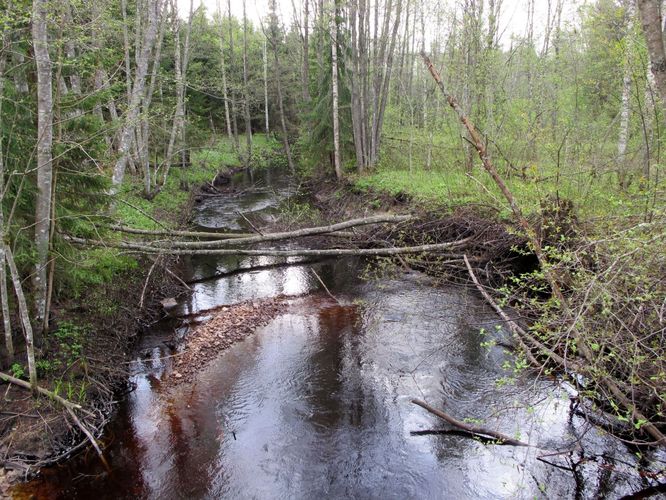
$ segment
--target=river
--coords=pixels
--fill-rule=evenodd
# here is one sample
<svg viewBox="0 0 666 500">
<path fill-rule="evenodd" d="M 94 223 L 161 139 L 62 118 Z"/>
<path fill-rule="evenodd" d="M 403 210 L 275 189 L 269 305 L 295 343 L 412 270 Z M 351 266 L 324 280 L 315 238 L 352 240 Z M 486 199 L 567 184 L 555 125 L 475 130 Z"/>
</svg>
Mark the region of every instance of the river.
<svg viewBox="0 0 666 500">
<path fill-rule="evenodd" d="M 555 381 L 512 369 L 513 357 L 497 344 L 508 337 L 497 318 L 470 288 L 436 286 L 425 274 L 404 271 L 378 279 L 364 279 L 368 264 L 355 258 L 302 263 L 299 259 L 199 257 L 186 261 L 186 280 L 194 282 L 192 293 L 178 303 L 176 314 L 189 320 L 206 316 L 206 310 L 222 305 L 283 294 L 292 297 L 285 312 L 245 340 L 231 347 L 199 371 L 193 383 L 171 388 L 162 382 L 172 368 L 172 338 L 188 335 L 187 326 L 175 320 L 164 320 L 142 337 L 131 365 L 133 390 L 125 396 L 104 440 L 112 473 L 107 473 L 93 452 L 42 472 L 41 477 L 14 490 L 15 498 L 112 499 L 293 498 L 619 498 L 654 484 L 637 471 L 642 466 L 638 456 L 570 412 L 569 394 Z M 206 198 L 194 209 L 193 222 L 202 229 L 248 230 L 246 218 L 267 220 L 289 201 L 292 188 L 287 178 L 271 170 L 253 176 L 240 172 L 233 181 L 240 195 Z M 489 445 L 451 431 L 446 424 L 409 401 L 416 397 L 461 419 L 469 419 L 536 445 L 529 448 Z M 315 271 L 331 293 L 321 289 Z M 228 272 L 253 266 L 250 272 Z"/>
</svg>

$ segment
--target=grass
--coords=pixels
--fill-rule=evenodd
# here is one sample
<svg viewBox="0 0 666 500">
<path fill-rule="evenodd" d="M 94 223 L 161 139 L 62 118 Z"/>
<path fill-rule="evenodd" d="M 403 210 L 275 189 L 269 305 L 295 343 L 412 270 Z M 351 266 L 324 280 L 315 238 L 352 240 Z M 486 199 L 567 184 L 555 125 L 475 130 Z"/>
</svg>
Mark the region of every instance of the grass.
<svg viewBox="0 0 666 500">
<path fill-rule="evenodd" d="M 224 137 L 215 140 L 213 145 L 193 150 L 191 154 L 191 166 L 185 168 L 171 167 L 164 189 L 151 200 L 143 198 L 143 186 L 141 178 L 136 178 L 124 185 L 121 194 L 122 201 L 117 203 L 116 214 L 122 224 L 131 227 L 143 229 L 158 229 L 162 226 L 173 227 L 178 221 L 177 214 L 181 214 L 188 202 L 191 189 L 212 180 L 218 172 L 240 167 L 242 163 L 240 156 L 234 149 L 228 138 Z M 253 141 L 252 168 L 265 168 L 275 160 L 277 151 L 281 145 L 275 140 L 262 134 L 254 134 Z M 244 154 L 244 141 L 241 145 L 241 154 Z"/>
<path fill-rule="evenodd" d="M 542 202 L 552 196 L 573 200 L 579 216 L 587 218 L 601 216 L 622 216 L 642 212 L 655 201 L 652 194 L 641 191 L 638 182 L 627 192 L 618 191 L 614 175 L 600 175 L 595 177 L 570 171 L 559 175 L 555 169 L 543 169 L 538 171 L 534 168 L 527 172 L 526 180 L 517 175 L 505 176 L 505 181 L 525 213 L 533 213 L 538 211 Z M 490 176 L 478 164 L 469 175 L 460 166 L 427 170 L 417 166 L 411 170 L 395 162 L 390 165 L 380 164 L 374 171 L 356 178 L 355 183 L 359 189 L 373 189 L 395 195 L 401 193 L 408 194 L 418 202 L 453 207 L 473 203 L 487 204 L 497 208 L 502 216 L 510 216 L 510 207 Z"/>
</svg>

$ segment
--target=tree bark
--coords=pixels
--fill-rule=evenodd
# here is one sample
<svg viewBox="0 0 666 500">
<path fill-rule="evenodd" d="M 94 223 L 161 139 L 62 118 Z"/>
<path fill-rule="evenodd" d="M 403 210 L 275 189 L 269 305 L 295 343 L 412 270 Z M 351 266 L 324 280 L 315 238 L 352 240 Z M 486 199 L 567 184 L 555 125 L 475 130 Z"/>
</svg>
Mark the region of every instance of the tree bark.
<svg viewBox="0 0 666 500">
<path fill-rule="evenodd" d="M 228 89 L 226 71 L 226 65 L 224 51 L 224 38 L 223 19 L 223 15 L 219 0 L 218 1 L 218 9 L 220 21 L 220 62 L 222 78 L 223 94 L 226 127 L 229 140 L 232 145 L 234 144 L 234 138 L 231 120 Z"/>
<path fill-rule="evenodd" d="M 664 45 L 664 37 L 662 23 L 661 0 L 637 0 L 637 4 L 640 15 L 643 30 L 646 40 L 651 63 L 651 68 L 660 97 L 662 101 L 662 107 L 666 108 L 666 51 Z"/>
<path fill-rule="evenodd" d="M 158 248 L 153 246 L 130 243 L 122 243 L 98 241 L 71 237 L 70 239 L 73 243 L 91 246 L 116 248 L 139 253 L 176 255 L 235 255 L 292 257 L 299 256 L 386 256 L 422 253 L 438 253 L 449 250 L 453 247 L 463 244 L 466 240 L 462 240 L 448 243 L 431 244 L 408 247 L 351 249 L 347 248 L 282 250 L 270 249 L 249 250 L 245 249 L 226 249 L 222 248 L 206 249 L 174 249 Z M 459 262 L 463 261 L 462 256 L 457 254 L 447 255 Z"/>
<path fill-rule="evenodd" d="M 230 56 L 229 60 L 231 75 L 235 75 L 235 59 L 232 16 L 231 9 L 231 0 L 228 0 L 228 26 L 229 34 Z M 236 101 L 237 103 L 235 86 L 232 82 L 231 87 L 231 110 L 233 126 L 234 146 L 237 152 L 239 148 L 238 127 L 237 120 Z"/>
<path fill-rule="evenodd" d="M 230 246 L 248 245 L 301 237 L 312 236 L 340 231 L 354 227 L 377 224 L 406 222 L 412 218 L 409 216 L 381 216 L 354 219 L 331 225 L 307 228 L 286 232 L 280 232 L 241 238 L 227 238 L 214 241 L 196 242 L 177 242 L 161 244 L 157 242 L 156 246 L 162 246 L 170 248 L 185 248 L 189 247 L 200 248 L 220 248 Z"/>
<path fill-rule="evenodd" d="M 113 169 L 111 195 L 115 195 L 118 191 L 123 180 L 132 144 L 141 104 L 145 91 L 145 84 L 150 56 L 157 37 L 158 22 L 162 11 L 162 0 L 148 2 L 147 24 L 144 34 L 140 52 L 137 56 L 137 62 L 128 108 L 125 113 L 124 122 L 120 137 L 118 157 Z"/>
<path fill-rule="evenodd" d="M 263 43 L 263 50 L 262 54 L 263 58 L 263 66 L 264 88 L 264 104 L 265 126 L 265 133 L 267 137 L 270 134 L 269 117 L 269 110 L 268 87 L 268 66 L 267 45 L 266 38 L 264 38 Z"/>
<path fill-rule="evenodd" d="M 3 138 L 0 134 L 0 302 L 3 319 L 5 345 L 10 363 L 14 357 L 14 351 L 13 340 L 10 317 L 6 270 L 6 261 L 4 247 L 5 236 L 4 213 L 2 204 L 5 191 L 4 180 L 4 161 Z M 1 41 L 2 45 L 0 48 L 0 122 L 2 119 L 2 106 L 4 97 L 5 77 L 5 70 L 8 50 L 9 50 L 8 37 L 3 29 Z"/>
<path fill-rule="evenodd" d="M 337 11 L 336 0 L 332 0 L 332 9 L 330 23 L 331 46 L 332 90 L 333 135 L 334 149 L 334 166 L 336 177 L 341 180 L 342 174 L 340 152 L 339 112 L 338 81 L 337 37 Z"/>
<path fill-rule="evenodd" d="M 166 183 L 177 138 L 180 142 L 180 148 L 184 146 L 182 139 L 185 119 L 185 99 L 186 77 L 189 59 L 189 44 L 192 20 L 193 18 L 193 0 L 190 1 L 188 21 L 183 48 L 181 57 L 180 36 L 180 20 L 178 16 L 176 3 L 174 1 L 174 62 L 176 86 L 176 105 L 174 117 L 165 159 L 165 169 L 161 183 L 162 187 Z"/>
<path fill-rule="evenodd" d="M 626 155 L 629 127 L 630 105 L 631 79 L 631 70 L 627 61 L 623 81 L 622 95 L 620 113 L 620 122 L 618 142 L 618 154 L 616 162 L 617 163 L 619 184 L 621 189 L 626 189 L 628 180 L 627 177 L 627 160 Z"/>
<path fill-rule="evenodd" d="M 309 0 L 303 0 L 304 4 L 303 40 L 302 78 L 302 87 L 303 99 L 305 103 L 309 103 L 311 99 L 309 88 Z"/>
<path fill-rule="evenodd" d="M 281 62 L 279 56 L 279 46 L 282 41 L 282 34 L 277 15 L 277 8 L 275 0 L 269 1 L 269 20 L 270 18 L 269 33 L 271 46 L 274 56 L 274 69 L 278 99 L 278 105 L 282 134 L 283 146 L 291 173 L 295 173 L 295 167 L 290 147 L 284 107 L 281 78 L 282 71 Z"/>
<path fill-rule="evenodd" d="M 35 232 L 36 266 L 34 275 L 35 325 L 42 325 L 46 311 L 46 300 L 48 280 L 47 276 L 49 252 L 49 239 L 51 223 L 51 215 L 53 167 L 52 162 L 53 119 L 52 69 L 48 48 L 47 13 L 48 2 L 44 0 L 33 0 L 32 34 L 35 60 L 37 71 L 38 126 L 37 149 L 37 195 L 35 217 Z"/>
<path fill-rule="evenodd" d="M 35 393 L 37 390 L 37 377 L 34 348 L 34 338 L 32 326 L 30 320 L 29 311 L 23 290 L 20 276 L 16 267 L 12 252 L 8 245 L 1 241 L 0 243 L 4 248 L 5 257 L 9 268 L 12 281 L 17 299 L 18 307 L 25 338 L 30 386 Z"/>
<path fill-rule="evenodd" d="M 246 168 L 250 167 L 252 152 L 252 137 L 249 88 L 248 75 L 248 27 L 246 11 L 246 0 L 243 0 L 243 75 L 244 97 L 244 114 L 246 134 L 246 150 L 244 158 Z"/>
</svg>

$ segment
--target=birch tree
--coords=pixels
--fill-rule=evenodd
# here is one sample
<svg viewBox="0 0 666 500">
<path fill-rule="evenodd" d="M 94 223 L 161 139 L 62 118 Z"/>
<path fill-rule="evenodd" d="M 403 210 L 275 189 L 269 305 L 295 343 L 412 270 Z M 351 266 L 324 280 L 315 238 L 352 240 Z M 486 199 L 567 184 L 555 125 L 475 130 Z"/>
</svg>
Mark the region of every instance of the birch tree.
<svg viewBox="0 0 666 500">
<path fill-rule="evenodd" d="M 51 223 L 53 169 L 52 160 L 53 124 L 52 66 L 48 48 L 47 13 L 48 2 L 44 0 L 33 0 L 32 25 L 32 33 L 35 62 L 37 73 L 37 108 L 38 114 L 37 137 L 37 194 L 35 216 L 35 231 L 36 265 L 34 276 L 35 324 L 41 326 L 45 320 L 47 296 L 48 277 L 47 277 Z"/>
<path fill-rule="evenodd" d="M 181 56 L 180 37 L 180 21 L 178 17 L 176 1 L 172 7 L 174 19 L 174 63 L 176 90 L 176 107 L 165 160 L 165 169 L 162 181 L 162 186 L 166 183 L 175 144 L 177 139 L 180 141 L 180 148 L 184 146 L 183 136 L 185 121 L 185 95 L 187 72 L 189 60 L 190 35 L 193 16 L 193 0 L 189 1 L 189 12 L 185 35 L 184 43 Z"/>
<path fill-rule="evenodd" d="M 6 259 L 4 247 L 5 235 L 5 226 L 3 205 L 2 205 L 5 189 L 5 173 L 3 143 L 4 138 L 0 133 L 0 302 L 4 329 L 5 345 L 10 362 L 13 360 L 14 354 L 13 338 L 12 333 L 9 309 L 9 302 L 7 285 L 6 266 Z M 2 120 L 2 106 L 4 98 L 5 82 L 5 71 L 7 59 L 7 54 L 10 48 L 8 43 L 9 38 L 3 28 L 1 40 L 2 45 L 0 48 L 0 123 Z"/>
<path fill-rule="evenodd" d="M 244 115 L 246 134 L 246 150 L 244 158 L 245 166 L 249 168 L 252 154 L 252 132 L 251 125 L 250 102 L 250 98 L 248 76 L 248 26 L 246 10 L 246 0 L 243 0 L 243 80 L 244 102 Z"/>
<path fill-rule="evenodd" d="M 234 144 L 234 135 L 230 115 L 229 94 L 227 82 L 224 41 L 223 15 L 219 0 L 218 0 L 217 5 L 219 20 L 220 32 L 219 36 L 220 56 L 220 62 L 222 81 L 222 85 L 224 105 L 225 120 L 227 133 L 231 144 Z"/>
<path fill-rule="evenodd" d="M 269 35 L 271 42 L 271 46 L 274 58 L 274 69 L 275 79 L 278 101 L 278 107 L 282 132 L 282 138 L 283 146 L 290 170 L 293 174 L 295 171 L 295 167 L 292 156 L 290 147 L 285 114 L 281 79 L 282 77 L 282 68 L 279 55 L 279 46 L 282 40 L 281 31 L 276 10 L 276 0 L 270 0 L 270 16 Z"/>
<path fill-rule="evenodd" d="M 664 43 L 664 37 L 662 21 L 662 11 L 661 0 L 637 0 L 637 5 L 640 15 L 643 30 L 646 40 L 651 63 L 651 69 L 655 82 L 658 91 L 662 101 L 662 106 L 666 107 L 666 51 Z"/>
<path fill-rule="evenodd" d="M 331 78 L 332 86 L 332 100 L 333 104 L 332 108 L 334 153 L 334 166 L 337 179 L 342 178 L 342 174 L 340 154 L 339 112 L 338 91 L 338 68 L 337 45 L 337 8 L 335 0 L 333 0 L 331 8 L 332 9 L 330 21 L 331 55 L 331 67 L 332 74 Z"/>
<path fill-rule="evenodd" d="M 145 2 L 147 13 L 147 19 L 140 49 L 137 54 L 136 63 L 130 97 L 125 113 L 123 126 L 121 130 L 118 151 L 118 158 L 114 166 L 110 194 L 115 195 L 119 189 L 124 177 L 132 145 L 141 105 L 145 92 L 145 86 L 150 57 L 156 41 L 159 22 L 162 15 L 162 0 L 153 0 Z"/>
</svg>

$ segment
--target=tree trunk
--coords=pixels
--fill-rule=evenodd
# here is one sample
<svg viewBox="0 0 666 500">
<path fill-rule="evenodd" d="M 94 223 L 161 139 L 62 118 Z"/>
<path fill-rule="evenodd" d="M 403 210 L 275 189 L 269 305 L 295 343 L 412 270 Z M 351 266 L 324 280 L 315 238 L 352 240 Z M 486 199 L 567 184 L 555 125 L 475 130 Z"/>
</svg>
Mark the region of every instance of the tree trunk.
<svg viewBox="0 0 666 500">
<path fill-rule="evenodd" d="M 159 69 L 161 62 L 161 50 L 167 22 L 167 16 L 162 14 L 160 24 L 159 33 L 155 48 L 155 52 L 152 63 L 151 80 L 142 103 L 141 124 L 137 130 L 139 158 L 143 167 L 144 175 L 144 193 L 146 197 L 151 197 L 152 183 L 157 184 L 157 169 L 152 176 L 149 149 L 151 128 L 148 118 L 148 114 L 150 109 L 158 77 Z"/>
<path fill-rule="evenodd" d="M 246 133 L 246 153 L 244 158 L 245 162 L 245 166 L 247 169 L 250 165 L 252 153 L 252 132 L 251 125 L 250 102 L 248 75 L 248 27 L 246 11 L 246 0 L 243 0 L 243 75 L 244 97 L 244 114 Z"/>
<path fill-rule="evenodd" d="M 237 152 L 239 150 L 239 145 L 238 130 L 236 104 L 237 100 L 235 87 L 232 82 L 231 87 L 231 110 L 233 126 L 234 146 Z M 231 8 L 231 0 L 228 0 L 228 26 L 229 34 L 230 56 L 229 62 L 230 64 L 230 75 L 235 75 L 235 57 L 233 37 L 233 28 Z"/>
<path fill-rule="evenodd" d="M 8 245 L 4 242 L 0 242 L 4 249 L 5 256 L 9 269 L 17 300 L 19 312 L 23 328 L 26 344 L 29 378 L 30 384 L 33 392 L 37 392 L 37 377 L 35 361 L 33 329 L 30 321 L 29 312 L 22 286 L 21 278 L 16 267 L 12 252 Z"/>
<path fill-rule="evenodd" d="M 341 180 L 342 174 L 340 152 L 339 113 L 338 90 L 338 70 L 337 47 L 337 13 L 336 0 L 332 0 L 332 10 L 330 23 L 331 43 L 332 90 L 333 112 L 333 131 L 334 153 L 334 165 L 336 177 Z"/>
<path fill-rule="evenodd" d="M 3 319 L 5 344 L 10 363 L 14 357 L 14 352 L 13 341 L 10 317 L 6 270 L 6 261 L 4 247 L 5 236 L 4 213 L 2 203 L 5 191 L 4 180 L 4 163 L 3 138 L 0 134 L 0 302 Z M 2 47 L 0 47 L 0 122 L 2 119 L 2 107 L 4 96 L 5 76 L 5 72 L 7 53 L 9 49 L 7 41 L 8 37 L 3 29 L 2 36 Z"/>
<path fill-rule="evenodd" d="M 269 4 L 270 18 L 269 35 L 274 57 L 274 62 L 275 66 L 274 70 L 276 83 L 276 88 L 278 96 L 278 104 L 282 133 L 283 145 L 285 153 L 287 157 L 289 167 L 291 172 L 295 174 L 295 167 L 292 156 L 290 147 L 283 100 L 281 77 L 282 70 L 281 63 L 279 56 L 279 45 L 282 40 L 281 33 L 276 8 L 277 8 L 275 0 L 271 0 Z"/>
<path fill-rule="evenodd" d="M 35 217 L 35 231 L 36 267 L 34 275 L 35 325 L 42 325 L 45 317 L 47 287 L 48 281 L 47 275 L 49 252 L 49 240 L 51 221 L 51 201 L 53 171 L 52 158 L 53 120 L 52 69 L 48 48 L 47 17 L 47 8 L 48 2 L 44 0 L 33 0 L 32 32 L 35 62 L 37 70 L 37 105 L 38 109 L 37 166 L 37 193 Z"/>
<path fill-rule="evenodd" d="M 304 11 L 303 34 L 303 49 L 302 72 L 302 90 L 304 103 L 309 103 L 311 99 L 309 88 L 309 0 L 304 0 Z"/>
<path fill-rule="evenodd" d="M 388 101 L 389 85 L 392 69 L 393 58 L 399 27 L 401 14 L 402 0 L 398 0 L 393 29 L 390 41 L 390 45 L 386 56 L 384 80 L 382 85 L 380 103 L 377 115 L 377 124 L 374 131 L 375 135 L 373 139 L 373 147 L 372 164 L 375 164 L 379 157 L 379 151 L 381 143 L 381 135 L 386 106 Z"/>
<path fill-rule="evenodd" d="M 640 14 L 643 31 L 645 35 L 651 63 L 651 68 L 660 97 L 662 101 L 662 107 L 666 107 L 666 51 L 664 45 L 662 26 L 661 0 L 637 0 L 637 4 Z"/>
<path fill-rule="evenodd" d="M 180 35 L 180 21 L 178 17 L 177 7 L 174 2 L 174 65 L 176 85 L 176 107 L 165 160 L 165 169 L 161 184 L 163 186 L 166 182 L 177 138 L 182 149 L 182 135 L 184 127 L 185 116 L 185 97 L 186 75 L 189 58 L 189 42 L 193 12 L 193 0 L 190 0 L 189 14 L 186 34 L 181 58 Z"/>
<path fill-rule="evenodd" d="M 145 91 L 145 83 L 150 55 L 153 49 L 157 35 L 158 22 L 162 9 L 162 1 L 158 0 L 154 2 L 148 2 L 148 9 L 147 24 L 144 34 L 140 54 L 138 54 L 131 94 L 131 98 L 125 113 L 124 122 L 120 137 L 119 148 L 119 157 L 114 166 L 110 194 L 115 196 L 123 180 L 132 144 L 137 120 Z"/>
<path fill-rule="evenodd" d="M 229 98 L 226 73 L 226 66 L 224 52 L 224 36 L 222 20 L 223 20 L 223 16 L 220 4 L 218 0 L 218 9 L 220 20 L 220 62 L 222 77 L 223 93 L 226 127 L 229 140 L 232 145 L 234 144 L 234 138 L 230 114 Z"/>
<path fill-rule="evenodd" d="M 627 177 L 627 162 L 626 153 L 627 147 L 629 126 L 630 106 L 631 78 L 631 70 L 627 61 L 623 81 L 622 96 L 620 114 L 620 125 L 619 130 L 617 163 L 619 184 L 621 189 L 626 189 L 628 180 Z"/>
<path fill-rule="evenodd" d="M 269 112 L 268 89 L 268 68 L 267 49 L 267 45 L 266 38 L 264 38 L 263 45 L 263 66 L 264 88 L 264 103 L 265 125 L 265 132 L 267 136 L 270 134 L 269 119 Z"/>
</svg>

